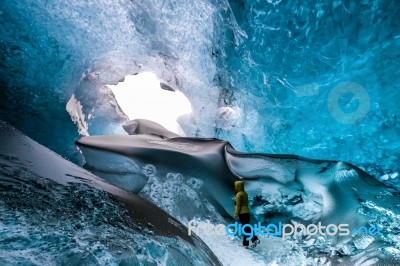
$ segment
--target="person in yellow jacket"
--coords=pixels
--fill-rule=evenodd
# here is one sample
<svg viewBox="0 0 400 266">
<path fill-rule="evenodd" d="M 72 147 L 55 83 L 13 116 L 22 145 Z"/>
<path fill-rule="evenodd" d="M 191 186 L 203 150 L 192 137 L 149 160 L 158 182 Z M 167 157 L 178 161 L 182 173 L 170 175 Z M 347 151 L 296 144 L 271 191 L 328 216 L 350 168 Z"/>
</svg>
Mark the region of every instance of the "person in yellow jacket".
<svg viewBox="0 0 400 266">
<path fill-rule="evenodd" d="M 249 224 L 250 220 L 250 210 L 248 204 L 248 195 L 246 191 L 244 189 L 244 182 L 245 181 L 241 180 L 234 183 L 236 197 L 235 195 L 235 201 L 234 216 L 236 220 L 238 217 L 242 225 Z M 256 235 L 252 235 L 254 236 L 251 238 L 252 244 L 252 246 L 256 246 L 260 241 Z M 249 241 L 247 239 L 248 236 L 244 235 L 243 238 L 243 246 L 247 249 L 249 245 Z M 251 228 L 247 227 L 246 226 L 245 231 L 247 234 L 251 233 Z"/>
</svg>

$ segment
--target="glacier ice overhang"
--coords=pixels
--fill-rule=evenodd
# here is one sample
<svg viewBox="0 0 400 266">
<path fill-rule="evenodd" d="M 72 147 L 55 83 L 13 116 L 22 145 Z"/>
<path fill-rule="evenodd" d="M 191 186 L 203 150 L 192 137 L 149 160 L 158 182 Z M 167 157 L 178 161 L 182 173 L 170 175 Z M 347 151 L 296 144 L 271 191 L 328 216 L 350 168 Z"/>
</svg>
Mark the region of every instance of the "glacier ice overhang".
<svg viewBox="0 0 400 266">
<path fill-rule="evenodd" d="M 127 75 L 151 70 L 166 84 L 185 93 L 192 104 L 193 115 L 179 120 L 187 136 L 216 137 L 229 140 L 236 149 L 244 151 L 276 153 L 292 153 L 315 158 L 343 160 L 359 165 L 374 175 L 391 174 L 399 171 L 400 160 L 399 87 L 400 29 L 398 17 L 400 7 L 394 0 L 374 1 L 323 1 L 317 4 L 301 1 L 252 1 L 202 0 L 194 2 L 184 1 L 75 1 L 66 3 L 61 1 L 21 1 L 9 0 L 1 5 L 0 52 L 1 117 L 36 140 L 66 157 L 78 160 L 79 155 L 73 144 L 79 133 L 65 108 L 73 94 L 85 114 L 89 134 L 108 134 L 122 132 L 120 125 L 128 120 L 105 85 L 114 84 Z"/>
<path fill-rule="evenodd" d="M 116 1 L 76 1 L 67 3 L 60 1 L 7 1 L 1 5 L 1 53 L 0 78 L 2 95 L 1 100 L 1 117 L 43 144 L 63 155 L 73 159 L 77 155 L 73 141 L 78 137 L 77 130 L 65 108 L 73 94 L 77 105 L 82 105 L 82 114 L 86 116 L 89 134 L 122 133 L 121 124 L 127 121 L 127 117 L 120 111 L 110 90 L 104 87 L 107 84 L 116 84 L 127 75 L 145 71 L 152 71 L 167 85 L 177 89 L 192 88 L 189 97 L 194 98 L 203 93 L 217 95 L 217 90 L 210 86 L 214 77 L 216 68 L 211 55 L 214 30 L 220 23 L 214 24 L 218 15 L 218 4 L 207 1 L 185 2 L 161 1 Z"/>
</svg>

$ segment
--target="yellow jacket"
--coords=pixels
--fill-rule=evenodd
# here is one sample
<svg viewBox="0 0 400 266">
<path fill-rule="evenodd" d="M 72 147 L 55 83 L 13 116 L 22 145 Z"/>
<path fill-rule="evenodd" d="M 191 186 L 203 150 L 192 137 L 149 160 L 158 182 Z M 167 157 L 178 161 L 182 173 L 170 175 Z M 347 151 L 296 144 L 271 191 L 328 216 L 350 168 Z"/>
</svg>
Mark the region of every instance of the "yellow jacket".
<svg viewBox="0 0 400 266">
<path fill-rule="evenodd" d="M 248 194 L 245 192 L 244 187 L 244 182 L 242 181 L 236 181 L 234 185 L 235 187 L 235 194 L 236 192 L 235 203 L 234 215 L 236 218 L 240 214 L 246 213 L 250 213 L 250 211 L 248 205 Z"/>
</svg>

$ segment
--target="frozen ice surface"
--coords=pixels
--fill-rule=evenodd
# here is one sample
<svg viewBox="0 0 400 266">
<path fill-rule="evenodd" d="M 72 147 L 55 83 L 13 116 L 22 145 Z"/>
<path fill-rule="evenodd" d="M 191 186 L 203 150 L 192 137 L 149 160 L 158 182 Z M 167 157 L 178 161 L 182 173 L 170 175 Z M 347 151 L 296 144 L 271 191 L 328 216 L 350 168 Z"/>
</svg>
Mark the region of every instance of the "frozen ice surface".
<svg viewBox="0 0 400 266">
<path fill-rule="evenodd" d="M 354 244 L 357 249 L 365 249 L 372 243 L 374 239 L 373 237 L 363 236 L 354 241 Z"/>
<path fill-rule="evenodd" d="M 198 238 L 188 237 L 185 228 L 170 216 L 145 200 L 117 188 L 106 183 L 98 177 L 71 163 L 2 122 L 0 122 L 0 193 L 0 265 L 211 265 L 219 265 L 218 261 L 212 253 Z"/>
</svg>

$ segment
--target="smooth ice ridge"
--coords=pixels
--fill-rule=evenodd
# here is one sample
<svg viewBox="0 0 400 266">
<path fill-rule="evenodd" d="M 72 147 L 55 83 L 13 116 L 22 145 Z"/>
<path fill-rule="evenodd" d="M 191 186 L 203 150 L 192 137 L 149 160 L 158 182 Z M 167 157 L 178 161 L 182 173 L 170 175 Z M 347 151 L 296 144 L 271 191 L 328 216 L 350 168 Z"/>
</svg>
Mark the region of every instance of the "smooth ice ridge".
<svg viewBox="0 0 400 266">
<path fill-rule="evenodd" d="M 77 143 L 88 161 L 97 163 L 87 166 L 95 169 L 107 163 L 108 158 L 119 158 L 130 161 L 137 166 L 136 177 L 126 181 L 131 185 L 146 179 L 146 184 L 142 186 L 139 195 L 150 200 L 176 218 L 185 223 L 193 218 L 214 223 L 231 222 L 233 207 L 233 182 L 239 178 L 245 179 L 254 220 L 264 223 L 293 222 L 309 223 L 336 224 L 346 223 L 352 228 L 363 226 L 380 226 L 385 228 L 384 235 L 367 238 L 361 235 L 350 235 L 346 237 L 312 236 L 304 237 L 296 235 L 283 242 L 276 239 L 264 240 L 274 242 L 277 247 L 289 245 L 299 248 L 299 256 L 317 265 L 323 260 L 326 263 L 368 263 L 372 261 L 383 263 L 392 263 L 400 261 L 395 251 L 399 249 L 397 242 L 400 233 L 397 228 L 398 220 L 399 191 L 385 185 L 355 166 L 344 162 L 309 159 L 293 155 L 274 155 L 236 152 L 227 142 L 216 139 L 202 139 L 178 137 L 168 138 L 158 127 L 153 135 L 150 128 L 145 129 L 148 121 L 140 120 L 139 124 L 145 134 L 139 134 L 127 136 L 116 135 L 83 137 Z M 291 256 L 271 257 L 271 253 L 260 249 L 252 259 L 268 262 L 294 262 Z M 98 174 L 111 182 L 120 176 L 107 174 L 103 176 Z M 205 237 L 204 241 L 216 249 L 209 237 Z M 379 255 L 376 250 L 382 251 Z"/>
<path fill-rule="evenodd" d="M 71 163 L 24 135 L 2 121 L 0 127 L 0 170 L 0 265 L 45 265 L 49 264 L 66 265 L 154 265 L 222 265 L 207 246 L 197 237 L 187 235 L 186 228 L 177 220 L 150 202 L 116 187 L 106 183 L 98 177 Z"/>
</svg>

